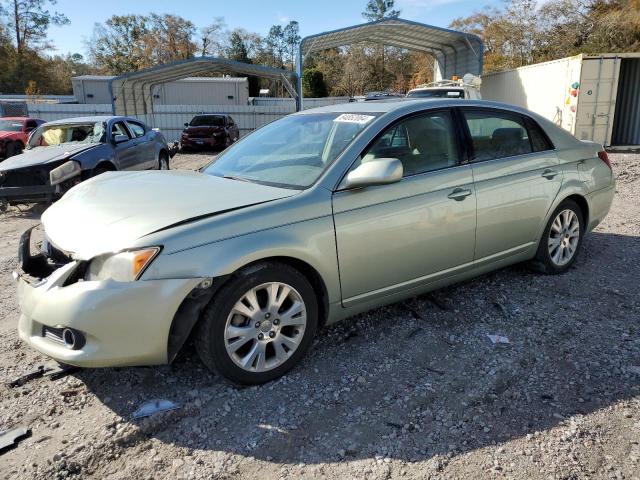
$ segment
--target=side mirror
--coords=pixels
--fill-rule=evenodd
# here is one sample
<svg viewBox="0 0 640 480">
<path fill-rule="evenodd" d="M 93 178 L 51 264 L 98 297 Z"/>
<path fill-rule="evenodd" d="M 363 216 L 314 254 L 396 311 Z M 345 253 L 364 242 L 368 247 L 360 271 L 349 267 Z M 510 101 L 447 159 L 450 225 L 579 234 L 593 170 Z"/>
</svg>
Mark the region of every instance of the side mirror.
<svg viewBox="0 0 640 480">
<path fill-rule="evenodd" d="M 184 124 L 185 129 L 187 127 L 189 127 L 189 123 L 187 122 L 185 123 Z"/>
<path fill-rule="evenodd" d="M 403 167 L 401 161 L 395 158 L 379 158 L 363 163 L 347 175 L 345 185 L 348 188 L 354 188 L 395 183 L 401 180 L 403 175 Z"/>
<path fill-rule="evenodd" d="M 129 137 L 127 135 L 121 134 L 116 134 L 113 138 L 114 143 L 117 144 L 123 143 L 129 141 Z"/>
</svg>

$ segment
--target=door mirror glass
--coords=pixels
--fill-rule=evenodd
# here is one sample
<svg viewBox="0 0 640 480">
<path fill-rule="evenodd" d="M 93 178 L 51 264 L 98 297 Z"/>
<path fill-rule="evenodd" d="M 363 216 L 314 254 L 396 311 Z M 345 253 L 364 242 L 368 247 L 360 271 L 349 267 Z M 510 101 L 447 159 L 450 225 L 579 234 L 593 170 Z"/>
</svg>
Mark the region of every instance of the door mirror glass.
<svg viewBox="0 0 640 480">
<path fill-rule="evenodd" d="M 403 175 L 403 166 L 399 159 L 393 158 L 380 158 L 365 162 L 347 174 L 345 185 L 348 188 L 354 188 L 395 183 L 401 180 Z"/>
<path fill-rule="evenodd" d="M 184 127 L 189 127 L 189 123 L 187 121 L 185 124 L 184 122 Z"/>
<path fill-rule="evenodd" d="M 126 135 L 122 134 L 116 134 L 114 137 L 114 143 L 116 144 L 120 144 L 128 141 L 129 139 L 130 138 Z"/>
</svg>

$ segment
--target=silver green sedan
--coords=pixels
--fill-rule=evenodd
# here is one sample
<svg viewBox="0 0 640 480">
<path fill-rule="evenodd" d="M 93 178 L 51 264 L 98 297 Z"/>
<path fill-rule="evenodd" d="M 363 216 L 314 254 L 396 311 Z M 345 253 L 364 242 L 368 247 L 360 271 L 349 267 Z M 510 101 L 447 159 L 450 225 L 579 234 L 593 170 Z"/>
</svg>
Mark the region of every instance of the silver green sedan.
<svg viewBox="0 0 640 480">
<path fill-rule="evenodd" d="M 188 338 L 193 338 L 203 363 L 231 381 L 248 384 L 262 383 L 283 375 L 303 357 L 320 327 L 369 309 L 400 300 L 518 262 L 529 262 L 543 273 L 564 273 L 576 261 L 584 236 L 607 215 L 614 193 L 614 180 L 606 153 L 600 145 L 582 142 L 532 112 L 497 103 L 441 99 L 334 105 L 291 115 L 258 130 L 233 146 L 200 171 L 112 172 L 78 184 L 42 215 L 42 226 L 24 233 L 20 243 L 20 268 L 15 272 L 20 306 L 19 336 L 40 352 L 68 364 L 93 367 L 171 363 Z"/>
</svg>

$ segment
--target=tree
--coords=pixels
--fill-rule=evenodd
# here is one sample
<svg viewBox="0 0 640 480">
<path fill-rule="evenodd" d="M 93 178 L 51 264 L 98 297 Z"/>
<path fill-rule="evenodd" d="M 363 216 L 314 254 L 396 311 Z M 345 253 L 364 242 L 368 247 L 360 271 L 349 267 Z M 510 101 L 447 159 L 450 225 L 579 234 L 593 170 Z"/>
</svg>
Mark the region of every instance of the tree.
<svg viewBox="0 0 640 480">
<path fill-rule="evenodd" d="M 48 47 L 49 45 L 45 45 L 48 29 L 52 25 L 65 25 L 69 23 L 68 18 L 63 14 L 56 12 L 50 12 L 46 7 L 56 5 L 56 0 L 6 0 L 6 8 L 9 13 L 9 21 L 8 26 L 14 37 L 17 50 L 20 52 L 26 47 L 34 48 L 43 46 Z"/>
<path fill-rule="evenodd" d="M 231 60 L 247 63 L 251 63 L 249 59 L 247 49 L 245 44 L 242 38 L 239 33 L 233 32 L 229 38 L 229 45 L 226 51 L 226 56 Z"/>
<path fill-rule="evenodd" d="M 369 21 L 378 21 L 387 18 L 397 18 L 401 12 L 393 8 L 395 3 L 395 0 L 368 0 L 365 10 L 362 13 L 363 17 Z M 376 62 L 380 64 L 379 67 L 374 70 L 374 76 L 378 76 L 378 88 L 383 89 L 386 83 L 385 78 L 386 75 L 385 70 L 385 46 L 381 44 L 376 47 Z"/>
<path fill-rule="evenodd" d="M 295 65 L 298 48 L 301 40 L 301 36 L 299 34 L 299 23 L 296 21 L 291 21 L 283 28 L 283 40 L 286 47 L 289 58 L 289 64 L 291 69 L 293 69 Z"/>
<path fill-rule="evenodd" d="M 395 3 L 395 0 L 368 0 L 365 10 L 362 13 L 363 17 L 369 21 L 375 21 L 387 18 L 397 18 L 401 12 L 393 8 Z"/>
<path fill-rule="evenodd" d="M 94 34 L 88 45 L 92 58 L 97 67 L 105 73 L 119 74 L 129 71 L 134 71 L 164 63 L 192 58 L 196 48 L 192 39 L 195 34 L 195 27 L 193 23 L 181 17 L 167 14 L 163 15 L 151 14 L 150 16 L 134 15 L 115 15 L 106 21 L 104 25 L 96 24 L 94 28 Z"/>
<path fill-rule="evenodd" d="M 228 59 L 236 61 L 251 64 L 254 62 L 249 58 L 247 48 L 243 39 L 240 33 L 234 30 L 229 37 L 229 46 L 226 52 Z M 248 76 L 249 90 L 249 95 L 255 97 L 259 96 L 260 84 L 260 78 L 253 76 Z"/>
<path fill-rule="evenodd" d="M 212 23 L 202 29 L 200 34 L 201 56 L 222 56 L 226 48 L 224 41 L 224 31 L 226 24 L 223 17 L 216 17 Z"/>
<path fill-rule="evenodd" d="M 327 91 L 327 87 L 324 81 L 323 73 L 319 70 L 312 67 L 304 70 L 302 80 L 303 94 L 305 97 L 314 98 L 326 97 L 328 95 Z"/>
<path fill-rule="evenodd" d="M 145 55 L 145 41 L 148 33 L 147 18 L 140 15 L 114 15 L 106 21 L 104 25 L 96 24 L 92 38 L 88 45 L 93 61 L 97 67 L 105 73 L 118 75 L 130 71 L 136 71 L 149 65 L 148 59 Z"/>
<path fill-rule="evenodd" d="M 265 46 L 271 58 L 271 66 L 282 68 L 284 65 L 283 55 L 286 50 L 286 47 L 283 28 L 279 25 L 273 25 L 270 29 L 268 35 L 265 40 Z"/>
<path fill-rule="evenodd" d="M 146 20 L 148 27 L 146 34 L 143 40 L 145 45 L 146 54 L 152 64 L 160 64 L 167 63 L 178 60 L 193 58 L 196 47 L 192 39 L 195 34 L 195 27 L 192 22 L 176 15 L 167 14 L 159 15 L 152 13 Z"/>
</svg>

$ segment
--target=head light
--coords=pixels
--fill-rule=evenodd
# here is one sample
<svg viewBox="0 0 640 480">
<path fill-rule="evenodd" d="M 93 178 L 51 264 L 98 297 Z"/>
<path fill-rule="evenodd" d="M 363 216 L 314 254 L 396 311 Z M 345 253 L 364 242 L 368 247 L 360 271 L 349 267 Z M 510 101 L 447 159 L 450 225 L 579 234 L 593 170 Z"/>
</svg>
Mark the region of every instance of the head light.
<svg viewBox="0 0 640 480">
<path fill-rule="evenodd" d="M 112 280 L 123 282 L 128 282 L 138 280 L 160 251 L 160 247 L 150 247 L 145 249 L 126 251 L 113 254 L 107 254 L 96 257 L 91 261 L 85 276 L 85 280 L 93 281 Z"/>
<path fill-rule="evenodd" d="M 50 185 L 56 185 L 76 176 L 81 174 L 81 168 L 78 162 L 74 161 L 69 161 L 56 168 L 50 171 Z"/>
</svg>

